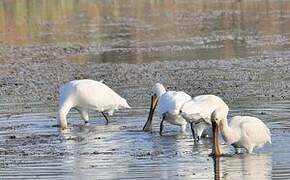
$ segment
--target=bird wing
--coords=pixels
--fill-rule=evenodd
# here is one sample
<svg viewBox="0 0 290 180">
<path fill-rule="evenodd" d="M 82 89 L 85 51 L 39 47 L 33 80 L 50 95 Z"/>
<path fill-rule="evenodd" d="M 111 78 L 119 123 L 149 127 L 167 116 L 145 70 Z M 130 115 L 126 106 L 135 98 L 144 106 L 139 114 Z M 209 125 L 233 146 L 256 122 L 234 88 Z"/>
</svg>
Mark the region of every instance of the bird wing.
<svg viewBox="0 0 290 180">
<path fill-rule="evenodd" d="M 127 104 L 126 100 L 116 93 L 116 92 L 106 85 L 100 82 L 91 80 L 78 80 L 75 85 L 75 89 L 77 96 L 79 99 L 78 100 L 80 103 L 85 102 L 85 104 L 91 108 L 92 108 L 99 111 L 106 111 L 112 109 L 117 109 L 121 106 L 125 106 Z"/>
<path fill-rule="evenodd" d="M 246 116 L 242 116 L 240 122 L 240 127 L 241 131 L 245 136 L 246 137 L 250 139 L 248 140 L 256 144 L 260 144 L 264 143 L 269 142 L 271 143 L 270 132 L 266 125 L 259 119 L 254 117 Z"/>
<path fill-rule="evenodd" d="M 195 120 L 203 119 L 208 123 L 210 123 L 210 117 L 213 111 L 218 108 L 221 107 L 228 109 L 227 105 L 224 103 L 222 99 L 216 96 L 212 95 L 199 95 L 201 96 L 196 96 L 195 98 L 188 102 L 183 105 L 182 109 L 181 109 L 183 113 L 188 119 Z"/>
<path fill-rule="evenodd" d="M 180 109 L 183 104 L 188 101 L 191 100 L 191 96 L 181 91 L 168 91 L 165 93 L 159 98 L 157 108 L 156 110 L 161 117 L 164 113 L 168 112 L 172 114 L 179 114 Z"/>
</svg>

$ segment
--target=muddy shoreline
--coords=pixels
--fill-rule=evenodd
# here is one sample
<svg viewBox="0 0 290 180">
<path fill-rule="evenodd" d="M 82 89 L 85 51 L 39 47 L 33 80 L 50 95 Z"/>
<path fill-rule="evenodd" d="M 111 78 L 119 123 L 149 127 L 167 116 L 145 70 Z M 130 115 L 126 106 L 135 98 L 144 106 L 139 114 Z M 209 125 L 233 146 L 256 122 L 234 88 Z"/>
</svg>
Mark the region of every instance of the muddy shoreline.
<svg viewBox="0 0 290 180">
<path fill-rule="evenodd" d="M 10 110 L 9 105 L 5 109 L 5 104 L 15 104 L 25 107 L 23 111 L 30 111 L 29 103 L 34 102 L 39 102 L 52 108 L 57 106 L 58 89 L 60 85 L 70 80 L 87 78 L 98 80 L 104 80 L 106 84 L 110 86 L 127 99 L 132 106 L 139 107 L 148 104 L 148 98 L 150 94 L 152 85 L 156 82 L 164 83 L 168 89 L 175 90 L 182 90 L 189 93 L 193 96 L 201 94 L 215 94 L 222 97 L 228 102 L 237 101 L 240 99 L 255 98 L 265 101 L 276 99 L 289 99 L 288 88 L 290 79 L 289 68 L 290 62 L 285 57 L 285 52 L 282 56 L 276 55 L 268 55 L 238 59 L 187 61 L 178 60 L 174 61 L 167 61 L 137 64 L 119 63 L 97 63 L 93 60 L 82 62 L 74 62 L 69 60 L 69 57 L 76 55 L 82 56 L 90 52 L 101 54 L 105 52 L 90 46 L 78 45 L 59 46 L 53 45 L 42 46 L 38 45 L 32 46 L 5 46 L 1 45 L 0 67 L 1 71 L 0 82 L 0 101 L 2 113 L 9 113 Z"/>
</svg>

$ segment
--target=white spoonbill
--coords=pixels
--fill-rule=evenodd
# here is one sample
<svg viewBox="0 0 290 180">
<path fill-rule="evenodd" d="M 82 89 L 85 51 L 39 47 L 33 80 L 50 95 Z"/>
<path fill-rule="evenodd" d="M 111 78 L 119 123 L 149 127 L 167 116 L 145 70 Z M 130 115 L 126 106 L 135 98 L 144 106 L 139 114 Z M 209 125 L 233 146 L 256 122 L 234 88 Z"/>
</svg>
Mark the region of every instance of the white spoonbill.
<svg viewBox="0 0 290 180">
<path fill-rule="evenodd" d="M 200 95 L 195 97 L 191 100 L 185 103 L 181 108 L 180 112 L 181 116 L 185 119 L 190 123 L 193 137 L 195 140 L 199 141 L 204 130 L 205 129 L 211 125 L 211 115 L 214 110 L 218 108 L 222 108 L 224 110 L 223 112 L 227 114 L 229 110 L 228 106 L 220 97 L 213 95 Z"/>
<path fill-rule="evenodd" d="M 253 149 L 256 147 L 262 147 L 265 143 L 269 142 L 271 145 L 271 136 L 270 131 L 264 123 L 259 119 L 255 117 L 247 116 L 236 116 L 231 119 L 229 125 L 227 120 L 227 116 L 223 109 L 219 108 L 213 112 L 211 116 L 212 126 L 214 136 L 213 145 L 213 155 L 217 156 L 221 156 L 221 150 L 218 141 L 218 137 L 219 129 L 221 129 L 222 135 L 226 142 L 234 147 L 237 154 L 239 149 L 239 148 L 243 148 L 247 150 L 248 153 L 252 153 Z"/>
<path fill-rule="evenodd" d="M 153 87 L 153 91 L 154 95 L 151 98 L 151 105 L 149 114 L 148 119 L 145 124 L 143 128 L 144 131 L 150 131 L 152 128 L 152 121 L 155 108 L 158 114 L 162 119 L 160 125 L 160 130 L 159 132 L 161 136 L 162 134 L 164 121 L 165 121 L 171 124 L 181 126 L 181 129 L 183 133 L 186 129 L 187 121 L 179 115 L 179 111 L 182 105 L 186 102 L 190 100 L 191 100 L 191 96 L 181 91 L 166 91 L 166 90 L 162 84 L 158 83 L 156 83 Z"/>
<path fill-rule="evenodd" d="M 120 108 L 130 108 L 126 100 L 120 96 L 110 88 L 106 85 L 101 82 L 88 79 L 84 79 L 82 80 L 77 80 L 71 81 L 61 86 L 60 90 L 59 105 L 58 120 L 59 126 L 63 129 L 67 128 L 67 121 L 66 117 L 72 107 L 78 110 L 81 116 L 85 120 L 86 124 L 89 120 L 88 109 L 95 110 L 102 113 L 105 118 L 108 124 L 108 119 L 107 115 L 112 115 L 114 111 Z"/>
</svg>

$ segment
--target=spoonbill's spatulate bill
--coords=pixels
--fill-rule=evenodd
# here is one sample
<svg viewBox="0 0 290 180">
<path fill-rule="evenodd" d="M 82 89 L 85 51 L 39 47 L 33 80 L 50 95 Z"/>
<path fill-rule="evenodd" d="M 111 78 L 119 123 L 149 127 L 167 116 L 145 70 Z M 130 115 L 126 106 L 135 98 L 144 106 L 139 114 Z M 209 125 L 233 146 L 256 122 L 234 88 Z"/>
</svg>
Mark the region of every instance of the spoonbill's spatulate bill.
<svg viewBox="0 0 290 180">
<path fill-rule="evenodd" d="M 154 85 L 153 90 L 154 95 L 151 98 L 151 105 L 149 114 L 148 119 L 146 123 L 143 128 L 144 131 L 149 131 L 152 129 L 152 125 L 153 115 L 156 108 L 157 113 L 162 119 L 160 125 L 160 130 L 159 132 L 161 136 L 162 134 L 164 121 L 174 125 L 180 126 L 182 131 L 184 132 L 186 128 L 187 122 L 184 118 L 182 118 L 179 114 L 180 109 L 183 104 L 188 101 L 191 100 L 191 96 L 181 91 L 166 91 L 166 90 L 162 84 L 158 83 Z"/>
<path fill-rule="evenodd" d="M 266 143 L 271 143 L 271 136 L 270 131 L 264 123 L 259 119 L 255 117 L 247 116 L 236 116 L 231 119 L 229 125 L 227 120 L 227 116 L 223 109 L 219 108 L 212 113 L 211 118 L 214 133 L 217 134 L 220 128 L 224 139 L 227 143 L 232 145 L 238 153 L 239 148 L 243 148 L 247 150 L 248 153 L 252 153 L 253 149 L 256 147 L 262 147 Z M 215 151 L 216 155 L 220 155 L 218 151 Z M 213 145 L 218 146 L 218 142 Z M 219 148 L 214 146 L 214 150 Z M 218 141 L 218 139 L 215 140 Z"/>
<path fill-rule="evenodd" d="M 201 95 L 195 97 L 191 100 L 185 103 L 184 104 L 181 108 L 180 112 L 181 116 L 185 119 L 190 123 L 193 136 L 194 139 L 198 141 L 200 139 L 204 129 L 210 127 L 211 123 L 211 120 L 210 120 L 212 112 L 216 109 L 219 108 L 223 109 L 223 112 L 227 114 L 229 110 L 229 108 L 227 104 L 219 97 L 214 95 Z"/>
<path fill-rule="evenodd" d="M 87 79 L 82 80 L 77 80 L 71 81 L 60 87 L 59 103 L 58 122 L 60 127 L 63 129 L 67 128 L 67 119 L 66 117 L 72 107 L 78 110 L 82 118 L 86 121 L 87 123 L 89 119 L 88 110 L 94 110 L 102 113 L 108 124 L 108 119 L 107 115 L 112 115 L 114 111 L 123 108 L 130 108 L 126 100 L 120 96 L 114 91 L 106 85 L 101 82 Z"/>
</svg>

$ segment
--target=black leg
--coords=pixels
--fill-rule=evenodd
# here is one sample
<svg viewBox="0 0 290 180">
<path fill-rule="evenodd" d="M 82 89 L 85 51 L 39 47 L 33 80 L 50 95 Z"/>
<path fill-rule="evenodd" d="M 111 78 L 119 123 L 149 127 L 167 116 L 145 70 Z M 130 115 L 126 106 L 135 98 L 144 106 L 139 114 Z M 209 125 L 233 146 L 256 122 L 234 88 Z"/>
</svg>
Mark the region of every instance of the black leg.
<svg viewBox="0 0 290 180">
<path fill-rule="evenodd" d="M 108 125 L 109 121 L 109 119 L 107 115 L 103 112 L 101 112 L 104 117 L 106 121 L 106 125 Z"/>
<path fill-rule="evenodd" d="M 193 122 L 190 122 L 191 129 L 192 133 L 193 139 L 195 139 L 195 133 L 193 125 Z"/>
<path fill-rule="evenodd" d="M 162 135 L 163 127 L 164 127 L 163 123 L 164 123 L 165 116 L 163 116 L 163 117 L 160 124 L 160 130 L 159 133 L 161 137 Z"/>
<path fill-rule="evenodd" d="M 194 141 L 198 142 L 200 140 L 200 136 L 197 136 L 196 140 Z"/>
</svg>

